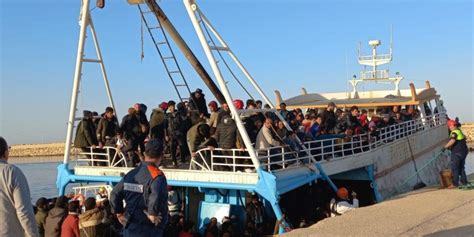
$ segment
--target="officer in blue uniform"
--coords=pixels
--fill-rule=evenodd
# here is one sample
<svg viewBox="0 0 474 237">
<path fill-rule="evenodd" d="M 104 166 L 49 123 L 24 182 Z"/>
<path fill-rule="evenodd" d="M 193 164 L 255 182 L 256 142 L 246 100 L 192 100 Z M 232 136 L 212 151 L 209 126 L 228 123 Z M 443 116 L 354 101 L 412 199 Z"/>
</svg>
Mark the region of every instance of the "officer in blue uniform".
<svg viewBox="0 0 474 237">
<path fill-rule="evenodd" d="M 163 143 L 157 139 L 152 139 L 145 145 L 145 158 L 141 165 L 135 168 L 125 175 L 121 181 L 114 187 L 110 199 L 113 213 L 115 213 L 119 221 L 124 226 L 123 237 L 143 237 L 154 236 L 158 237 L 163 236 L 163 232 L 168 220 L 168 208 L 167 204 L 168 198 L 166 177 L 158 167 L 160 165 L 163 155 Z M 123 201 L 125 201 L 125 208 Z"/>
<path fill-rule="evenodd" d="M 464 185 L 468 184 L 468 182 L 465 170 L 465 161 L 469 151 L 466 142 L 466 137 L 458 127 L 457 121 L 452 120 L 448 120 L 447 124 L 450 131 L 450 138 L 448 142 L 444 147 L 443 150 L 447 149 L 451 149 L 451 170 L 453 177 L 453 184 L 455 187 L 459 186 L 459 181 Z"/>
</svg>

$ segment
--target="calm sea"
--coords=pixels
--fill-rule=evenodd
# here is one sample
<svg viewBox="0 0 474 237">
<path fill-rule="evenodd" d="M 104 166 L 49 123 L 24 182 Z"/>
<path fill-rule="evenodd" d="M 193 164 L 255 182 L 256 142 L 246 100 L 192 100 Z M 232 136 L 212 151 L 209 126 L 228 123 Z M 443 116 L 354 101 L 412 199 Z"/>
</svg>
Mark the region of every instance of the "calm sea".
<svg viewBox="0 0 474 237">
<path fill-rule="evenodd" d="M 58 195 L 58 191 L 55 184 L 56 180 L 57 172 L 56 168 L 60 162 L 43 162 L 41 163 L 22 163 L 14 164 L 17 166 L 23 171 L 28 181 L 31 192 L 33 203 L 40 197 L 45 197 L 50 198 Z M 467 174 L 474 173 L 474 153 L 471 152 L 468 157 L 466 161 L 466 170 Z M 70 187 L 66 192 L 67 193 L 71 191 Z"/>
</svg>

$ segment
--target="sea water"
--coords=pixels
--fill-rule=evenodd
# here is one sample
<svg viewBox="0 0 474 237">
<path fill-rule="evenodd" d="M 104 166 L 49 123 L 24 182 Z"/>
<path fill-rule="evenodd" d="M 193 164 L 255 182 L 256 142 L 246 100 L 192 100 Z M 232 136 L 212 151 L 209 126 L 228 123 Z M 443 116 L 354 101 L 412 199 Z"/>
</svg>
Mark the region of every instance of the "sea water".
<svg viewBox="0 0 474 237">
<path fill-rule="evenodd" d="M 54 197 L 58 195 L 58 191 L 56 186 L 57 170 L 57 166 L 61 163 L 59 162 L 28 163 L 17 163 L 16 165 L 14 161 L 12 163 L 21 169 L 25 175 L 27 179 L 30 189 L 33 204 L 38 198 L 43 197 L 50 198 Z M 472 151 L 468 156 L 466 160 L 466 173 L 470 174 L 474 173 L 474 154 Z M 71 185 L 69 185 L 65 192 L 67 193 L 71 192 Z"/>
</svg>

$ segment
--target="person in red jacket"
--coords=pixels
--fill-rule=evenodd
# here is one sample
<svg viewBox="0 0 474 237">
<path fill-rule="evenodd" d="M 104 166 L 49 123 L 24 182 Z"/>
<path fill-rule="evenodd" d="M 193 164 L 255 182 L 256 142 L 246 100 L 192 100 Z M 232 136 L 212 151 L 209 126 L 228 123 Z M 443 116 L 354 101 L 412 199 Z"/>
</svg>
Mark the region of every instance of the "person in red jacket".
<svg viewBox="0 0 474 237">
<path fill-rule="evenodd" d="M 68 204 L 68 215 L 65 219 L 62 225 L 61 230 L 61 237 L 80 237 L 79 224 L 79 220 L 80 208 L 79 201 L 73 201 Z"/>
</svg>

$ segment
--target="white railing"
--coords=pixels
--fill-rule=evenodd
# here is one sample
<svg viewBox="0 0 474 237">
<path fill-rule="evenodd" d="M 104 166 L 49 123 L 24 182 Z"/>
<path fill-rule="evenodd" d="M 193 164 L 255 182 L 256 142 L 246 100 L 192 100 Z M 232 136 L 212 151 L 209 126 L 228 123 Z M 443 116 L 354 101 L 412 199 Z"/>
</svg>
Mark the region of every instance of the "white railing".
<svg viewBox="0 0 474 237">
<path fill-rule="evenodd" d="M 374 133 L 366 133 L 349 137 L 331 138 L 305 142 L 305 145 L 317 161 L 324 159 L 324 160 L 342 157 L 370 151 L 380 146 L 421 131 L 440 126 L 445 124 L 446 120 L 445 114 L 438 114 L 426 117 L 425 119 L 420 118 L 415 120 L 408 121 L 381 128 Z"/>
<path fill-rule="evenodd" d="M 437 127 L 445 124 L 447 117 L 443 114 L 437 114 L 435 115 L 404 122 L 387 127 L 381 128 L 375 133 L 366 133 L 358 135 L 348 136 L 340 135 L 336 137 L 305 142 L 304 145 L 306 148 L 299 151 L 294 151 L 288 146 L 276 146 L 266 149 L 262 149 L 256 150 L 258 159 L 262 168 L 269 171 L 283 169 L 304 163 L 312 162 L 313 158 L 317 161 L 328 161 L 371 151 L 376 148 L 396 140 L 430 128 Z M 244 149 L 223 149 L 219 148 L 213 149 L 206 148 L 198 151 L 196 156 L 191 162 L 190 169 L 197 169 L 209 171 L 227 171 L 236 172 L 245 170 L 253 167 L 248 151 Z"/>
<path fill-rule="evenodd" d="M 87 198 L 88 197 L 95 197 L 99 192 L 101 188 L 105 188 L 105 189 L 107 193 L 107 198 L 108 196 L 109 198 L 113 188 L 110 185 L 104 184 L 100 185 L 88 185 L 73 187 L 72 188 L 75 196 L 80 195 L 82 195 Z"/>
<path fill-rule="evenodd" d="M 208 148 L 204 148 L 196 152 L 196 157 L 192 159 L 190 165 L 189 169 L 197 169 L 211 171 L 233 171 L 231 172 L 243 171 L 246 169 L 251 169 L 255 166 L 252 163 L 251 157 L 246 149 L 228 149 L 216 148 L 212 149 Z"/>
<path fill-rule="evenodd" d="M 373 59 L 378 60 L 389 60 L 391 59 L 391 55 L 389 54 L 378 54 L 380 55 L 376 55 L 374 59 L 373 55 L 363 56 L 359 56 L 358 59 L 360 61 L 375 60 Z"/>
<path fill-rule="evenodd" d="M 372 71 L 361 71 L 360 74 L 361 79 L 365 80 L 382 79 L 386 79 L 390 77 L 389 70 L 378 70 L 374 72 Z"/>
<path fill-rule="evenodd" d="M 114 167 L 128 167 L 127 160 L 123 154 L 120 150 L 114 147 L 106 146 L 102 147 L 104 148 L 95 147 L 97 148 L 88 147 L 89 151 L 83 151 L 76 153 L 77 157 L 76 162 L 87 162 L 89 166 Z"/>
</svg>

